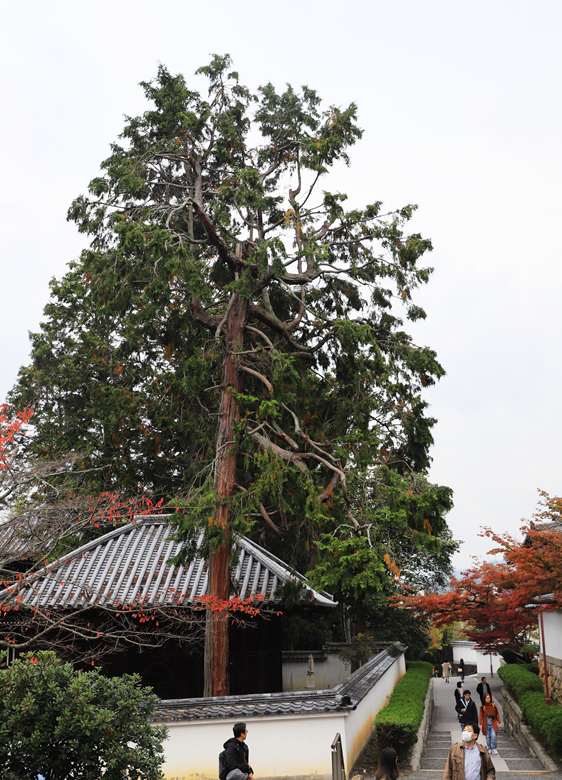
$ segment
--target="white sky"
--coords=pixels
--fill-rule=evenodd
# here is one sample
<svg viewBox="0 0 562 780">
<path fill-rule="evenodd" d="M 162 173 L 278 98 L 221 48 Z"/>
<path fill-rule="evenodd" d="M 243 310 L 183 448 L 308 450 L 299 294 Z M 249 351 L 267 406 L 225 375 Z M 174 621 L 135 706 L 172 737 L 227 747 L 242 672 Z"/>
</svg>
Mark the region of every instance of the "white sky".
<svg viewBox="0 0 562 780">
<path fill-rule="evenodd" d="M 254 88 L 263 82 L 305 84 L 317 89 L 328 104 L 358 102 L 364 138 L 352 152 L 352 165 L 324 186 L 345 191 L 356 204 L 382 199 L 390 208 L 418 202 L 415 229 L 433 239 L 435 275 L 418 298 L 429 318 L 415 328 L 416 339 L 435 348 L 449 375 L 427 395 L 438 421 L 431 479 L 454 488 L 456 505 L 448 520 L 456 538 L 465 540 L 454 566 L 463 568 L 489 547 L 477 534 L 482 525 L 515 532 L 521 517 L 531 517 L 540 487 L 555 495 L 561 492 L 562 435 L 559 295 L 562 279 L 559 217 L 562 205 L 561 116 L 562 3 L 548 0 L 394 0 L 302 1 L 295 3 L 229 1 L 148 3 L 144 0 L 101 0 L 88 4 L 65 0 L 2 1 L 0 157 L 0 213 L 2 304 L 0 308 L 0 400 L 14 384 L 19 366 L 28 361 L 28 331 L 36 330 L 48 297 L 48 279 L 61 275 L 85 243 L 64 217 L 72 199 L 84 191 L 122 128 L 122 114 L 138 114 L 146 108 L 138 82 L 155 77 L 158 61 L 188 77 L 214 53 L 230 53 L 243 82 Z"/>
</svg>

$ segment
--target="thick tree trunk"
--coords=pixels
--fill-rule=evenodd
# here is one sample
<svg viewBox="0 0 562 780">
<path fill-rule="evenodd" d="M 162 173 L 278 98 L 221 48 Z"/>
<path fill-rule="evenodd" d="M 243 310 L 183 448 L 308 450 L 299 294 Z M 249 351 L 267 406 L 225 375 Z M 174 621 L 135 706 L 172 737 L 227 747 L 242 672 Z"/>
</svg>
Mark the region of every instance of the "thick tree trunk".
<svg viewBox="0 0 562 780">
<path fill-rule="evenodd" d="M 208 594 L 222 600 L 230 599 L 230 574 L 229 565 L 230 543 L 229 525 L 230 517 L 230 499 L 235 491 L 236 477 L 236 458 L 238 446 L 235 440 L 235 427 L 240 419 L 240 409 L 234 393 L 242 392 L 242 373 L 238 369 L 238 359 L 235 354 L 242 346 L 245 326 L 248 313 L 248 301 L 236 296 L 223 328 L 228 351 L 225 357 L 217 443 L 214 484 L 216 495 L 215 523 L 226 530 L 226 539 L 210 557 Z M 213 613 L 209 608 L 207 612 L 204 656 L 205 696 L 221 696 L 228 695 L 229 648 L 228 635 L 229 621 L 226 613 Z"/>
</svg>

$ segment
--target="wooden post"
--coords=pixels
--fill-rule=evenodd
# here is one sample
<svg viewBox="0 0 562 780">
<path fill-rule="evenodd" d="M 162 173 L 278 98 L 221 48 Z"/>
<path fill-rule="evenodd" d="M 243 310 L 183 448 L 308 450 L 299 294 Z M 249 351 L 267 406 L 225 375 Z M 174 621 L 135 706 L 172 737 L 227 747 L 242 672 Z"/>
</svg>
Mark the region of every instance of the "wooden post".
<svg viewBox="0 0 562 780">
<path fill-rule="evenodd" d="M 544 683 L 545 685 L 545 705 L 551 705 L 551 701 L 549 693 L 548 674 L 545 645 L 544 631 L 543 614 L 542 609 L 539 614 L 539 619 L 540 625 L 542 646 L 543 658 Z"/>
</svg>

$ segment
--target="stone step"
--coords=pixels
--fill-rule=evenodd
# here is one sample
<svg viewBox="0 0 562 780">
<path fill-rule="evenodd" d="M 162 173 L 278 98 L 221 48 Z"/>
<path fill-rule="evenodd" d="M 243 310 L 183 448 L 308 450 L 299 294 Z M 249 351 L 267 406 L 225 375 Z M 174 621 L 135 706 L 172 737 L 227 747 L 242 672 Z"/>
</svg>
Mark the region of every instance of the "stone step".
<svg viewBox="0 0 562 780">
<path fill-rule="evenodd" d="M 445 766 L 445 761 L 442 759 L 431 759 L 423 757 L 420 763 L 420 770 L 433 770 L 437 771 L 439 770 L 443 771 Z"/>
<path fill-rule="evenodd" d="M 504 759 L 510 771 L 540 771 L 544 770 L 543 765 L 535 759 Z M 496 757 L 492 756 L 492 760 Z"/>
<path fill-rule="evenodd" d="M 527 751 L 526 751 L 521 748 L 498 746 L 497 748 L 499 753 L 506 758 L 528 758 L 530 757 Z"/>
</svg>

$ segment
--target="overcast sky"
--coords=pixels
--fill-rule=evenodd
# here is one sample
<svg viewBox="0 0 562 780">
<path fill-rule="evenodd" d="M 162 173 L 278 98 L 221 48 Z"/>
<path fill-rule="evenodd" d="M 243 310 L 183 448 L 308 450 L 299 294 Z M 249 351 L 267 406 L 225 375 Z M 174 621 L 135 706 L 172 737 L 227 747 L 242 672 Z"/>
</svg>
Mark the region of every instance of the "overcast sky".
<svg viewBox="0 0 562 780">
<path fill-rule="evenodd" d="M 72 199 L 85 190 L 123 126 L 123 115 L 141 113 L 146 107 L 138 81 L 154 78 L 159 62 L 189 78 L 214 53 L 231 53 L 242 82 L 253 88 L 270 80 L 281 89 L 286 82 L 314 87 L 329 105 L 357 102 L 364 138 L 352 151 L 352 165 L 324 186 L 349 193 L 351 204 L 382 200 L 391 208 L 417 202 L 416 230 L 432 238 L 436 250 L 428 257 L 436 272 L 417 300 L 427 309 L 428 319 L 415 327 L 415 339 L 436 349 L 448 375 L 426 395 L 438 422 L 431 479 L 454 489 L 455 507 L 448 518 L 455 537 L 465 542 L 455 560 L 457 570 L 471 564 L 471 555 L 482 555 L 489 545 L 477 536 L 481 525 L 514 532 L 536 507 L 538 487 L 558 496 L 562 491 L 562 437 L 560 333 L 562 166 L 561 68 L 562 4 L 558 1 L 360 0 L 285 3 L 214 0 L 155 3 L 142 0 L 101 0 L 88 4 L 63 0 L 2 1 L 0 156 L 1 303 L 0 401 L 14 384 L 19 366 L 29 361 L 28 331 L 37 330 L 48 295 L 48 279 L 60 275 L 85 244 L 65 215 Z"/>
</svg>

